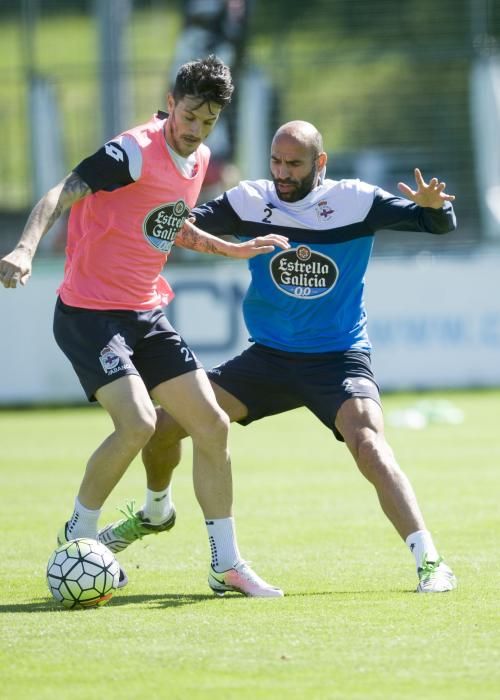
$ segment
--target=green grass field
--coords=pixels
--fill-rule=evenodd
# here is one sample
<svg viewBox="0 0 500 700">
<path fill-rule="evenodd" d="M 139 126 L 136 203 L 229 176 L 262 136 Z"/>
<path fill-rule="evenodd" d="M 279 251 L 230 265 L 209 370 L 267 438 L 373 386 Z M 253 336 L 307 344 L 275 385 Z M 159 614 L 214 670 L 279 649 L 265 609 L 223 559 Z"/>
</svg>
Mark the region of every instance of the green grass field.
<svg viewBox="0 0 500 700">
<path fill-rule="evenodd" d="M 492 699 L 500 697 L 499 526 L 500 443 L 498 439 L 499 391 L 426 395 L 430 398 L 449 398 L 466 415 L 462 425 L 435 424 L 421 431 L 388 428 L 389 439 L 415 487 L 436 542 L 459 578 L 459 590 L 449 594 L 422 597 L 412 592 L 416 583 L 413 559 L 381 513 L 371 486 L 361 478 L 346 450 L 305 409 L 264 421 L 247 428 L 233 427 L 231 438 L 235 487 L 235 506 L 241 550 L 261 575 L 286 590 L 285 599 L 251 600 L 234 594 L 218 600 L 205 586 L 209 553 L 203 521 L 192 491 L 188 448 L 173 487 L 179 522 L 171 533 L 144 539 L 122 554 L 120 560 L 129 574 L 130 584 L 101 609 L 77 611 L 60 610 L 47 593 L 44 570 L 58 529 L 69 515 L 86 458 L 110 428 L 107 417 L 99 408 L 0 411 L 0 491 L 2 495 L 0 698 L 129 700 L 155 697 L 176 700 L 211 698 L 318 700 Z M 132 496 L 142 502 L 145 478 L 137 460 L 105 506 L 103 524 Z M 385 400 L 386 413 L 412 405 L 416 395 L 389 395 Z"/>
</svg>

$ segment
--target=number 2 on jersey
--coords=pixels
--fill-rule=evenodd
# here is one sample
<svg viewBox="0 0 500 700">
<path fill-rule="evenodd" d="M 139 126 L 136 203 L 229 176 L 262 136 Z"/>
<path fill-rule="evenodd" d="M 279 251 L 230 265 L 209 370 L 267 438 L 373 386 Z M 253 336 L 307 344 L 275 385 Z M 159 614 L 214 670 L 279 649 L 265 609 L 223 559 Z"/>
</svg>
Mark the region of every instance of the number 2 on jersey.
<svg viewBox="0 0 500 700">
<path fill-rule="evenodd" d="M 184 360 L 186 363 L 191 361 L 195 359 L 191 352 L 187 347 L 184 346 L 180 348 L 180 352 L 184 355 Z"/>
</svg>

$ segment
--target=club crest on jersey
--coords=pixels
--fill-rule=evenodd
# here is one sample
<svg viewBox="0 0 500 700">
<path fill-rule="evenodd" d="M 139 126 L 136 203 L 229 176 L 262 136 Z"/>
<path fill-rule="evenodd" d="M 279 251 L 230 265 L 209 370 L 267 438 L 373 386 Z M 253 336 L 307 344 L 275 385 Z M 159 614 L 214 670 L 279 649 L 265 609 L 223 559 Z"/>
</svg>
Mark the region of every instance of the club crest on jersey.
<svg viewBox="0 0 500 700">
<path fill-rule="evenodd" d="M 325 295 L 332 290 L 338 279 L 338 268 L 334 261 L 325 255 L 317 252 L 304 245 L 299 245 L 298 247 L 283 251 L 274 256 L 270 262 L 270 271 L 273 282 L 283 293 L 296 298 L 307 299 L 316 299 Z"/>
<path fill-rule="evenodd" d="M 317 203 L 316 207 L 316 211 L 319 221 L 327 221 L 332 217 L 335 212 L 329 205 L 327 200 L 322 200 Z"/>
<path fill-rule="evenodd" d="M 163 253 L 167 254 L 169 253 L 178 233 L 182 228 L 190 210 L 183 200 L 178 200 L 177 202 L 163 204 L 157 207 L 147 214 L 143 223 L 143 232 L 147 240 L 154 248 Z"/>
</svg>

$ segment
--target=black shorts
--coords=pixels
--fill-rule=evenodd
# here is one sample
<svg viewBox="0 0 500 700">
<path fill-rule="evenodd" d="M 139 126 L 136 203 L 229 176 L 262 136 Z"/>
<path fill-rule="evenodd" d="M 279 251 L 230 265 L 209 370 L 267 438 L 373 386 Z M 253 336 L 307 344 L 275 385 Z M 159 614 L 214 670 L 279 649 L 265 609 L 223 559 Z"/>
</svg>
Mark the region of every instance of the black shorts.
<svg viewBox="0 0 500 700">
<path fill-rule="evenodd" d="M 371 367 L 370 354 L 364 351 L 351 350 L 318 354 L 290 353 L 255 344 L 236 357 L 209 370 L 208 374 L 211 380 L 241 401 L 248 409 L 248 416 L 239 423 L 245 425 L 261 418 L 305 406 L 334 432 L 336 439 L 344 441 L 341 435 L 334 426 L 338 410 L 345 400 L 354 397 L 370 398 L 381 405 L 379 389 L 375 381 Z"/>
<path fill-rule="evenodd" d="M 56 342 L 70 361 L 89 400 L 95 402 L 95 392 L 101 387 L 123 376 L 131 374 L 139 375 L 149 391 L 165 381 L 202 367 L 195 355 L 171 325 L 161 308 L 145 311 L 111 310 L 93 310 L 69 306 L 58 299 L 56 304 L 53 328 Z"/>
</svg>

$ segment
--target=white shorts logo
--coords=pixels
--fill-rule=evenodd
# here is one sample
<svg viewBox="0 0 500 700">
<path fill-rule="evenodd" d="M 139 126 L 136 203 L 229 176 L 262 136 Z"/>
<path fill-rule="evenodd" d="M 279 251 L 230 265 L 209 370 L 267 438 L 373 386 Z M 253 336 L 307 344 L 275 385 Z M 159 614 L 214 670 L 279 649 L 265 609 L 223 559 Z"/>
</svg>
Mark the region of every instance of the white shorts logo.
<svg viewBox="0 0 500 700">
<path fill-rule="evenodd" d="M 99 359 L 104 371 L 108 374 L 113 374 L 112 370 L 118 366 L 120 362 L 120 358 L 109 346 L 105 346 L 100 353 Z"/>
<path fill-rule="evenodd" d="M 367 378 L 359 377 L 355 377 L 351 378 L 347 378 L 343 380 L 342 385 L 347 393 L 352 393 L 358 391 L 362 387 L 373 387 L 374 383 Z"/>
</svg>

